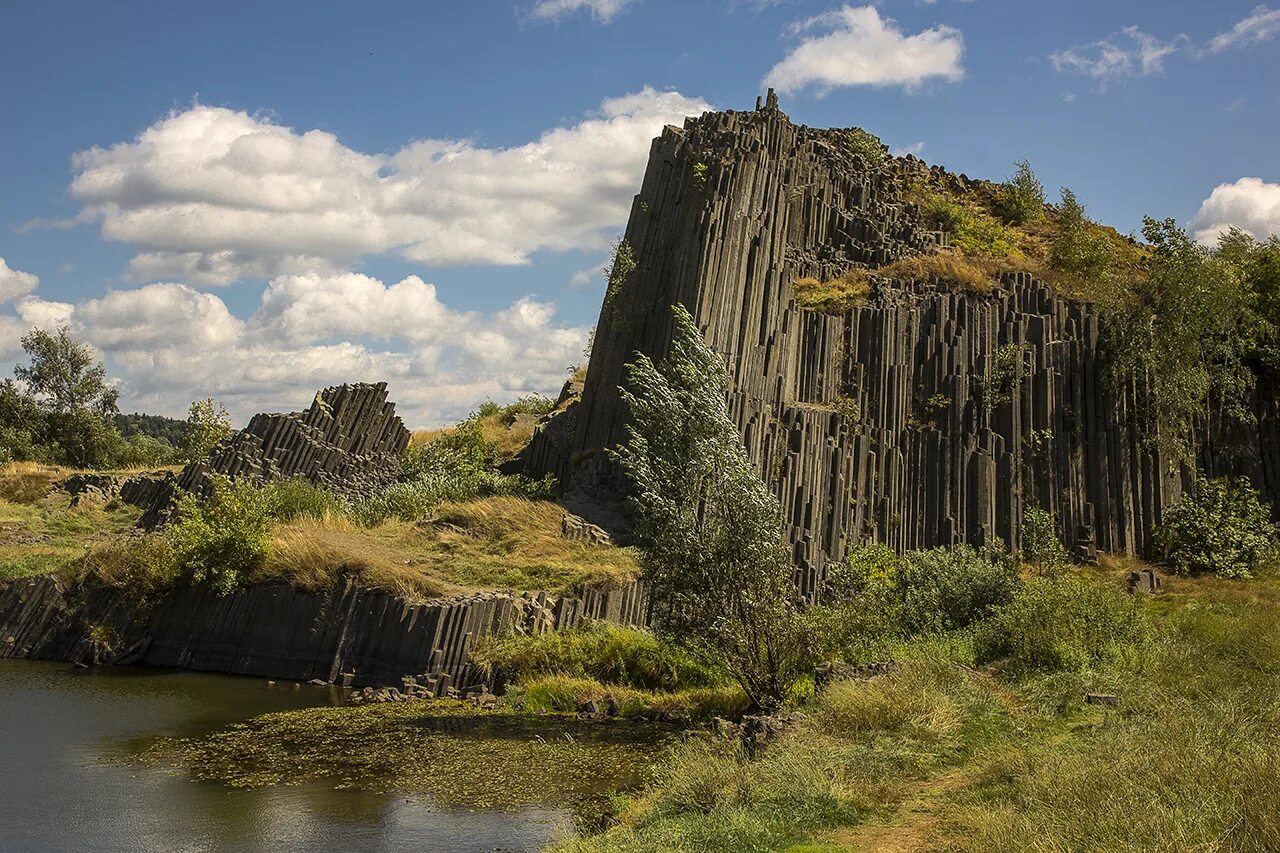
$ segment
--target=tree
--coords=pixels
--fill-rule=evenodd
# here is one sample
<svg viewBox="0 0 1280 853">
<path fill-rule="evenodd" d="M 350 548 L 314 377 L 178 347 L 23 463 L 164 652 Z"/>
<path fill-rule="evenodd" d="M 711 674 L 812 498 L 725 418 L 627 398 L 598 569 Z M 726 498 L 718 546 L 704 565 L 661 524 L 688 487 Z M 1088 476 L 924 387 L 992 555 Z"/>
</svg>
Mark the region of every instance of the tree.
<svg viewBox="0 0 1280 853">
<path fill-rule="evenodd" d="M 720 358 L 706 346 L 686 309 L 674 305 L 674 332 L 669 355 L 658 364 L 641 354 L 627 368 L 627 383 L 621 392 L 632 413 L 625 443 L 613 452 L 632 482 L 643 576 L 654 607 L 657 631 L 727 666 L 756 708 L 773 710 L 785 700 L 809 660 L 809 644 L 797 610 L 791 562 L 781 536 L 781 511 L 777 500 L 756 475 L 726 405 L 727 376 Z"/>
<path fill-rule="evenodd" d="M 31 360 L 30 365 L 15 367 L 15 375 L 26 387 L 27 391 L 46 411 L 70 415 L 84 410 L 105 418 L 117 413 L 118 392 L 107 383 L 104 363 L 96 360 L 92 347 L 74 339 L 65 325 L 54 334 L 41 329 L 34 329 L 21 339 L 22 347 Z"/>
<path fill-rule="evenodd" d="M 183 447 L 188 461 L 197 461 L 206 457 L 213 448 L 231 435 L 231 418 L 225 406 L 211 398 L 205 398 L 191 403 L 187 420 L 188 428 Z"/>
<path fill-rule="evenodd" d="M 1105 236 L 1098 233 L 1094 225 L 1085 214 L 1084 207 L 1070 189 L 1062 187 L 1062 202 L 1058 207 L 1058 233 L 1049 249 L 1049 266 L 1056 270 L 1076 276 L 1090 282 L 1099 281 L 1111 268 L 1116 256 Z"/>
<path fill-rule="evenodd" d="M 1009 221 L 1016 225 L 1022 225 L 1039 219 L 1042 215 L 1045 202 L 1045 194 L 1043 186 L 1035 175 L 1028 160 L 1023 159 L 1015 162 L 1017 172 L 1002 185 L 1001 208 Z"/>
<path fill-rule="evenodd" d="M 1147 277 L 1134 280 L 1123 303 L 1113 307 L 1108 350 L 1114 372 L 1140 390 L 1146 429 L 1154 431 L 1155 444 L 1173 459 L 1188 460 L 1193 426 L 1211 411 L 1246 423 L 1254 417 L 1248 401 L 1254 377 L 1241 360 L 1246 348 L 1250 315 L 1248 296 L 1232 266 L 1191 239 L 1172 219 L 1160 220 L 1145 218 L 1142 232 L 1150 247 Z"/>
</svg>

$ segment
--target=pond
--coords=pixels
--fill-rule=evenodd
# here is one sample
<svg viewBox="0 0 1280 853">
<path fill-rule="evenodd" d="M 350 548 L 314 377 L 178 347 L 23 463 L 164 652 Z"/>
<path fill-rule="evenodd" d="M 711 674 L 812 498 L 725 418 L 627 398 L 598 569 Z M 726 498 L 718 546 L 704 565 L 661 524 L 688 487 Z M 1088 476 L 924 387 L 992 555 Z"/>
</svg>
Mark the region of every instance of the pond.
<svg viewBox="0 0 1280 853">
<path fill-rule="evenodd" d="M 604 760 L 588 748 L 597 735 L 575 722 L 483 719 L 472 727 L 469 711 L 445 722 L 424 718 L 408 704 L 380 710 L 368 708 L 279 713 L 342 704 L 343 694 L 336 689 L 207 674 L 139 668 L 74 669 L 64 664 L 0 659 L 0 850 L 404 850 L 456 851 L 535 850 L 573 831 L 572 796 L 638 783 L 644 757 L 652 754 L 653 743 L 620 743 L 616 732 L 603 738 Z M 592 764 L 596 775 L 585 783 L 570 761 Z M 272 723 L 236 726 L 264 713 Z M 570 792 L 557 788 L 556 776 L 566 776 Z M 235 756 L 250 755 L 243 774 Z M 510 755 L 518 755 L 518 767 L 502 764 Z M 371 756 L 361 756 L 358 744 L 369 744 Z M 361 723 L 347 732 L 348 719 Z"/>
</svg>

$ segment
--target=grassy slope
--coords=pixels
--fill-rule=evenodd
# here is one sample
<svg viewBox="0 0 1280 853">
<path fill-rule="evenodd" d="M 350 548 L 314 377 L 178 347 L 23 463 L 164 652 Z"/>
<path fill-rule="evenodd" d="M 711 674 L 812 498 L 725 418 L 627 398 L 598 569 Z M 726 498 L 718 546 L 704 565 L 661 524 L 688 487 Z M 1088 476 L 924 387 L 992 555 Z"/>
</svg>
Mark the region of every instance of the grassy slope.
<svg viewBox="0 0 1280 853">
<path fill-rule="evenodd" d="M 285 579 L 307 589 L 333 585 L 345 571 L 358 574 L 364 584 L 421 600 L 476 589 L 557 590 L 585 580 L 608 582 L 629 580 L 637 571 L 632 550 L 564 540 L 560 531 L 563 509 L 554 503 L 507 497 L 493 497 L 443 505 L 430 518 L 416 524 L 391 521 L 367 529 L 342 518 L 302 519 L 275 527 L 266 564 L 250 580 L 261 582 Z M 84 502 L 74 509 L 67 494 L 49 487 L 73 471 L 18 462 L 0 471 L 0 579 L 57 571 L 81 559 L 96 546 L 94 565 L 110 575 L 125 537 L 134 532 L 141 511 L 121 502 Z"/>
<path fill-rule="evenodd" d="M 558 504 L 508 497 L 493 497 L 443 505 L 432 518 L 416 524 L 391 521 L 366 529 L 341 518 L 303 519 L 277 527 L 267 564 L 254 580 L 285 579 L 310 589 L 334 583 L 341 570 L 358 570 L 365 584 L 421 598 L 469 589 L 509 588 L 531 590 L 557 590 L 584 580 L 605 581 L 629 580 L 635 574 L 635 558 L 631 550 L 565 540 L 559 532 L 563 510 Z"/>
<path fill-rule="evenodd" d="M 135 508 L 119 501 L 107 503 L 85 501 L 75 508 L 70 506 L 70 496 L 60 491 L 49 491 L 52 484 L 74 472 L 68 469 L 29 463 L 14 463 L 0 470 L 0 580 L 50 572 L 84 555 L 96 544 L 120 536 L 133 529 L 140 515 Z"/>
<path fill-rule="evenodd" d="M 1273 581 L 1239 582 L 1173 580 L 1170 593 L 1145 606 L 1153 629 L 1136 664 L 1092 672 L 1007 676 L 968 668 L 964 643 L 915 642 L 898 652 L 903 665 L 894 674 L 836 686 L 812 702 L 803 721 L 753 759 L 730 743 L 700 740 L 678 748 L 659 772 L 659 782 L 621 812 L 621 824 L 602 836 L 567 842 L 566 850 L 793 850 L 968 850 L 985 852 L 1037 850 L 1280 850 L 1280 585 Z M 1113 709 L 1084 703 L 1089 691 L 1116 693 L 1121 705 Z M 1116 561 L 1093 575 L 1099 582 L 1117 583 L 1125 561 Z"/>
</svg>

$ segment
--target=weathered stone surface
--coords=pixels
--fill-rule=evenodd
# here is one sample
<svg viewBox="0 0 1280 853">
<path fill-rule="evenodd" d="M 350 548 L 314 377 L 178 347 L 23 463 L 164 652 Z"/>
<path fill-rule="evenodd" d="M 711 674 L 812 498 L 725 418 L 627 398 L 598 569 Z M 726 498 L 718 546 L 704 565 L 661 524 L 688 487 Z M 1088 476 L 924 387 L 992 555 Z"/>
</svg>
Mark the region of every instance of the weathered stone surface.
<svg viewBox="0 0 1280 853">
<path fill-rule="evenodd" d="M 341 495 L 356 496 L 370 493 L 394 481 L 400 471 L 400 457 L 411 436 L 387 400 L 386 383 L 362 384 L 333 386 L 318 393 L 307 411 L 282 414 L 257 414 L 246 427 L 215 448 L 207 459 L 187 466 L 177 478 L 156 494 L 143 515 L 142 524 L 149 529 L 161 524 L 172 510 L 178 493 L 184 491 L 206 496 L 212 493 L 212 474 L 263 481 L 301 477 Z"/>
<path fill-rule="evenodd" d="M 581 402 L 539 431 L 523 458 L 527 472 L 560 476 L 572 511 L 618 534 L 617 518 L 594 513 L 623 488 L 602 450 L 623 441 L 627 412 L 618 393 L 624 366 L 637 351 L 661 358 L 670 345 L 672 303 L 685 304 L 729 370 L 729 405 L 758 473 L 780 498 L 802 592 L 814 596 L 828 561 L 842 558 L 852 544 L 871 538 L 900 550 L 999 539 L 1016 548 L 1024 509 L 1033 504 L 1056 513 L 1064 541 L 1078 559 L 1093 560 L 1098 550 L 1134 553 L 1145 547 L 1165 507 L 1178 498 L 1192 474 L 1140 444 L 1131 425 L 1135 388 L 1114 389 L 1106 379 L 1099 314 L 1092 306 L 1060 298 L 1049 285 L 1026 274 L 1009 274 L 989 296 L 930 282 L 879 280 L 867 304 L 834 317 L 799 308 L 791 284 L 800 277 L 832 278 L 854 266 L 876 267 L 947 243 L 947 235 L 925 230 L 902 194 L 908 175 L 924 167 L 916 160 L 899 160 L 875 170 L 848 152 L 843 131 L 802 128 L 768 105 L 758 111 L 710 113 L 664 131 L 654 142 L 643 187 L 635 199 L 625 237 L 634 250 L 638 268 L 601 310 Z M 1259 427 L 1206 428 L 1197 464 L 1209 474 L 1245 473 L 1273 499 L 1280 485 L 1277 403 L 1258 400 Z M 995 388 L 999 358 L 1014 367 L 1006 387 Z M 933 167 L 939 180 L 968 184 Z"/>
<path fill-rule="evenodd" d="M 437 695 L 446 695 L 453 686 L 485 683 L 468 655 L 475 640 L 502 630 L 545 631 L 575 626 L 588 619 L 642 626 L 646 617 L 643 595 L 634 583 L 612 588 L 582 587 L 560 596 L 535 593 L 487 592 L 429 603 L 412 603 L 391 594 L 359 588 L 349 582 L 331 590 L 308 592 L 283 584 L 258 585 L 223 596 L 201 587 L 183 587 L 152 609 L 140 609 L 120 590 L 78 587 L 67 589 L 54 577 L 44 576 L 0 583 L 0 658 L 33 658 L 89 663 L 138 663 L 305 682 L 313 679 L 349 685 L 394 684 L 407 674 Z M 539 605 L 537 620 L 527 618 L 534 603 Z"/>
</svg>

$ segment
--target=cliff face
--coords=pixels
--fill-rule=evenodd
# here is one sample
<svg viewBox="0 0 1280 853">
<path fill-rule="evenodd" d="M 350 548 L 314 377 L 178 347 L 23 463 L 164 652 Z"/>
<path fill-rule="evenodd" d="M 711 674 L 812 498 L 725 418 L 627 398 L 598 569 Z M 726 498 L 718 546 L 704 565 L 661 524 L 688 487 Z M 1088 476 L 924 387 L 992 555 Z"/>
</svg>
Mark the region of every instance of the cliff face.
<svg viewBox="0 0 1280 853">
<path fill-rule="evenodd" d="M 1144 448 L 1131 424 L 1132 388 L 1114 394 L 1105 380 L 1099 316 L 1092 307 L 1057 298 L 1049 286 L 1026 275 L 1010 275 L 988 296 L 924 282 L 883 281 L 866 305 L 833 317 L 798 308 L 790 283 L 802 277 L 833 278 L 856 264 L 879 267 L 901 256 L 931 250 L 948 237 L 922 229 L 913 207 L 903 202 L 903 164 L 873 170 L 848 151 L 847 132 L 794 126 L 772 101 L 755 112 L 711 113 L 666 130 L 654 143 L 643 187 L 635 200 L 624 240 L 633 248 L 637 266 L 601 311 L 582 399 L 564 422 L 547 424 L 524 457 L 529 470 L 556 472 L 575 493 L 616 490 L 616 476 L 598 451 L 621 442 L 627 414 L 616 389 L 636 351 L 660 357 L 670 344 L 670 304 L 684 303 L 729 368 L 731 410 L 758 471 L 780 499 L 803 593 L 812 595 L 828 560 L 841 558 L 852 543 L 871 538 L 902 550 L 1000 538 L 1016 548 L 1024 508 L 1036 505 L 1056 512 L 1067 546 L 1086 559 L 1099 549 L 1132 552 L 1144 547 L 1165 506 L 1180 495 L 1189 475 Z M 1207 433 L 1199 462 L 1211 474 L 1245 472 L 1272 495 L 1280 482 L 1275 403 L 1262 401 L 1259 428 Z"/>
<path fill-rule="evenodd" d="M 506 630 L 537 633 L 571 627 L 589 619 L 634 625 L 643 624 L 645 611 L 642 593 L 634 583 L 611 589 L 584 587 L 565 594 L 493 592 L 416 604 L 390 594 L 345 583 L 334 589 L 306 592 L 281 583 L 251 587 L 222 596 L 204 587 L 182 587 L 156 606 L 141 609 L 119 590 L 89 587 L 65 588 L 56 578 L 47 576 L 0 583 L 0 658 L 27 658 L 89 663 L 134 663 L 302 681 L 314 679 L 351 685 L 397 684 L 402 676 L 428 674 L 438 693 L 485 682 L 469 658 L 470 649 L 479 638 Z"/>
</svg>

